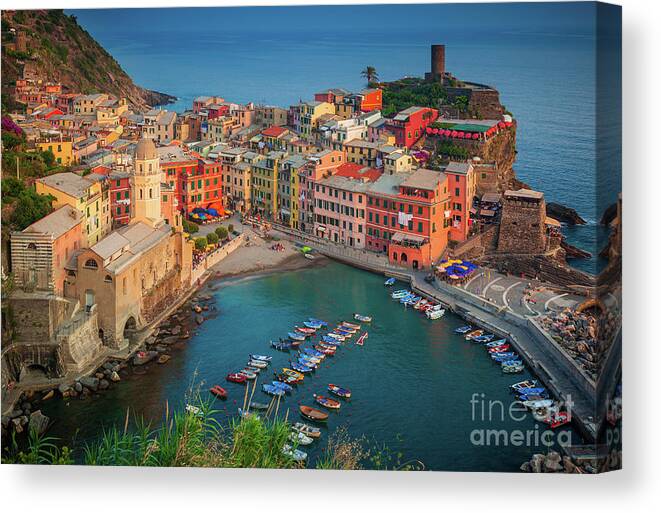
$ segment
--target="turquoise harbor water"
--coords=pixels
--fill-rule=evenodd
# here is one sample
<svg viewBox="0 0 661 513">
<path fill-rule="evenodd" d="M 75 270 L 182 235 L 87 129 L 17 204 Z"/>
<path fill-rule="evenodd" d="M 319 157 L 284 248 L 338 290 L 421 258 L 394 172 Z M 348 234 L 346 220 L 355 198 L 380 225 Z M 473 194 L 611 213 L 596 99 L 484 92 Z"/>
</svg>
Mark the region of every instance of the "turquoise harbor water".
<svg viewBox="0 0 661 513">
<path fill-rule="evenodd" d="M 94 399 L 44 403 L 46 414 L 56 419 L 50 434 L 69 440 L 74 436 L 79 444 L 99 436 L 105 425 L 123 424 L 127 408 L 157 423 L 162 418 L 166 403 L 183 406 L 190 383 L 203 384 L 203 391 L 217 383 L 229 390 L 229 400 L 217 402 L 220 422 L 225 422 L 243 402 L 244 386 L 224 382 L 226 373 L 241 369 L 250 353 L 274 355 L 269 373 L 286 365 L 290 355 L 269 348 L 269 340 L 284 336 L 294 325 L 312 316 L 335 322 L 351 318 L 355 311 L 375 316 L 367 340 L 362 348 L 349 341 L 289 396 L 282 406 L 298 421 L 298 404 L 314 405 L 312 394 L 325 394 L 328 382 L 351 388 L 354 397 L 343 404 L 339 412 L 332 412 L 322 439 L 307 449 L 313 462 L 327 442 L 328 433 L 343 425 L 354 438 L 365 436 L 368 447 L 385 446 L 403 462 L 413 458 L 423 462 L 427 470 L 514 471 L 534 452 L 546 452 L 543 446 L 535 448 L 534 438 L 543 431 L 528 414 L 523 421 L 515 421 L 505 412 L 504 420 L 497 405 L 492 408 L 492 422 L 488 422 L 488 405 L 480 400 L 501 402 L 508 408 L 513 398 L 507 386 L 530 375 L 504 375 L 488 357 L 484 348 L 453 334 L 453 329 L 465 323 L 451 313 L 434 322 L 390 299 L 382 277 L 336 263 L 298 271 L 222 282 L 215 294 L 218 316 L 205 322 L 198 331 L 166 365 L 151 364 L 146 375 L 131 375 Z M 528 447 L 499 444 L 484 446 L 472 444 L 471 432 L 483 429 L 521 431 L 534 441 Z M 254 400 L 268 403 L 268 396 L 257 390 Z M 475 406 L 470 403 L 474 393 L 478 394 Z"/>
<path fill-rule="evenodd" d="M 547 3 L 337 6 L 291 8 L 72 10 L 86 29 L 104 45 L 139 85 L 176 95 L 180 100 L 169 108 L 181 111 L 191 108 L 194 96 L 216 93 L 231 101 L 289 105 L 331 86 L 357 90 L 365 86 L 359 72 L 367 65 L 374 65 L 383 81 L 409 76 L 422 76 L 430 67 L 429 46 L 433 43 L 446 43 L 446 68 L 461 79 L 489 84 L 499 89 L 502 102 L 518 119 L 516 176 L 554 201 L 575 208 L 590 224 L 565 230 L 570 242 L 596 255 L 592 260 L 572 262 L 579 268 L 595 274 L 606 263 L 596 256 L 606 243 L 608 231 L 597 224 L 604 209 L 615 201 L 621 188 L 621 153 L 617 142 L 620 105 L 607 99 L 600 104 L 600 120 L 596 114 L 598 92 L 609 94 L 604 84 L 618 85 L 620 76 L 601 77 L 601 90 L 597 77 L 595 3 Z M 600 57 L 616 63 L 620 57 L 619 48 L 601 39 Z M 597 172 L 597 143 L 601 142 Z"/>
</svg>

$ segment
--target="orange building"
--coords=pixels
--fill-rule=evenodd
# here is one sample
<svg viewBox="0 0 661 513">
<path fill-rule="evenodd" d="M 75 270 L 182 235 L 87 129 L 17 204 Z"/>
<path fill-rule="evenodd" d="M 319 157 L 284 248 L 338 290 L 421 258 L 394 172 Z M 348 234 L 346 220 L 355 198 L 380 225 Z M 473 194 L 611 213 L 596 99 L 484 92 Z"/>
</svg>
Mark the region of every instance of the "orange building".
<svg viewBox="0 0 661 513">
<path fill-rule="evenodd" d="M 450 200 L 450 204 L 444 215 L 450 224 L 450 239 L 459 242 L 467 240 L 471 224 L 470 211 L 476 192 L 476 177 L 472 164 L 468 163 L 450 162 L 444 171 L 448 179 L 447 183 Z"/>
<path fill-rule="evenodd" d="M 417 269 L 430 268 L 434 261 L 438 259 L 446 248 L 448 240 L 448 226 L 444 219 L 444 211 L 448 201 L 447 176 L 439 171 L 419 169 L 411 173 L 383 174 L 371 187 L 367 194 L 367 249 L 388 254 L 390 263 Z"/>
</svg>

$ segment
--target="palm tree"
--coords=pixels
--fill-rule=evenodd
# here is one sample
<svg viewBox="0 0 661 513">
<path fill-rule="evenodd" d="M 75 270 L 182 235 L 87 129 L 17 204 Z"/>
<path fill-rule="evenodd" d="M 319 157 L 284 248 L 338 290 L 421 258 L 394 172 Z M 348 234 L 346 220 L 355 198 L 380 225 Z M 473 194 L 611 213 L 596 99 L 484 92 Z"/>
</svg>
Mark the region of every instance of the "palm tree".
<svg viewBox="0 0 661 513">
<path fill-rule="evenodd" d="M 367 79 L 368 85 L 373 82 L 379 81 L 378 80 L 378 74 L 375 67 L 371 66 L 367 66 L 362 72 L 361 70 L 361 76 Z"/>
</svg>

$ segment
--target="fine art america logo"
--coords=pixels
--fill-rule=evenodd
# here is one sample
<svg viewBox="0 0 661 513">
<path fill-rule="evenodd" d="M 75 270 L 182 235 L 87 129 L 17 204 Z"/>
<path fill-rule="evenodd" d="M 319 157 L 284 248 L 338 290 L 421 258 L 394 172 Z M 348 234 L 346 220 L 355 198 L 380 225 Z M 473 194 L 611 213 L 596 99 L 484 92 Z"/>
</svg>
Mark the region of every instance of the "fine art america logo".
<svg viewBox="0 0 661 513">
<path fill-rule="evenodd" d="M 470 443 L 475 446 L 497 446 L 506 447 L 510 446 L 541 447 L 549 448 L 557 445 L 567 447 L 572 445 L 571 431 L 567 430 L 553 431 L 544 420 L 554 413 L 544 406 L 537 408 L 531 403 L 530 408 L 520 401 L 512 401 L 488 400 L 484 393 L 473 393 L 470 400 L 471 416 L 472 423 L 483 425 L 470 431 Z M 568 413 L 570 420 L 573 404 L 570 395 L 564 403 L 555 403 L 553 408 L 561 408 Z M 529 428 L 531 410 L 535 419 L 541 421 L 535 423 L 534 427 Z M 513 427 L 513 423 L 518 423 L 518 427 Z"/>
</svg>

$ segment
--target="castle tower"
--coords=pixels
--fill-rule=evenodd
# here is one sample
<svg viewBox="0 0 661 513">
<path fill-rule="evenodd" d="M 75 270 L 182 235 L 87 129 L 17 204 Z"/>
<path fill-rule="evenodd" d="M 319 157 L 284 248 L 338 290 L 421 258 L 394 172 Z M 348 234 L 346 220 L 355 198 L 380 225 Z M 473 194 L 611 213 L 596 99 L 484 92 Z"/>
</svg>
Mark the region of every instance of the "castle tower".
<svg viewBox="0 0 661 513">
<path fill-rule="evenodd" d="M 444 76 L 445 72 L 445 45 L 440 45 L 436 44 L 431 46 L 431 76 L 432 80 L 442 80 Z"/>
<path fill-rule="evenodd" d="M 497 252 L 516 254 L 543 254 L 546 248 L 546 230 L 545 226 L 546 216 L 546 210 L 544 196 L 541 192 L 525 189 L 514 191 L 509 190 L 504 193 Z"/>
<path fill-rule="evenodd" d="M 134 158 L 134 171 L 131 177 L 131 185 L 133 206 L 131 222 L 143 222 L 152 226 L 156 226 L 163 222 L 161 212 L 161 175 L 158 155 L 153 140 L 142 138 L 137 145 Z"/>
</svg>

